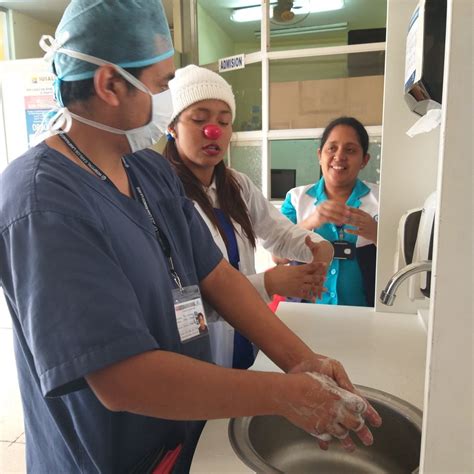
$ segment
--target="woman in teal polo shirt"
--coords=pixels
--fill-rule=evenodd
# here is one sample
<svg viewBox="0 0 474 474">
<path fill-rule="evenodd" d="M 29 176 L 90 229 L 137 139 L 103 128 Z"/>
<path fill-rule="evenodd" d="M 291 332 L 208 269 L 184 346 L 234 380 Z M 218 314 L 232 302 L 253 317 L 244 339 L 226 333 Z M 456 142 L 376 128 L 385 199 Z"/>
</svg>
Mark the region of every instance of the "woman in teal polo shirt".
<svg viewBox="0 0 474 474">
<path fill-rule="evenodd" d="M 341 117 L 332 121 L 324 130 L 318 155 L 322 176 L 317 183 L 294 188 L 289 191 L 280 211 L 293 222 L 306 229 L 312 229 L 327 240 L 332 242 L 335 252 L 335 257 L 329 269 L 325 286 L 327 290 L 316 303 L 361 306 L 372 306 L 374 302 L 375 270 L 378 206 L 378 185 L 358 180 L 358 172 L 367 165 L 370 158 L 368 151 L 369 140 L 367 132 L 362 124 L 353 117 Z"/>
</svg>

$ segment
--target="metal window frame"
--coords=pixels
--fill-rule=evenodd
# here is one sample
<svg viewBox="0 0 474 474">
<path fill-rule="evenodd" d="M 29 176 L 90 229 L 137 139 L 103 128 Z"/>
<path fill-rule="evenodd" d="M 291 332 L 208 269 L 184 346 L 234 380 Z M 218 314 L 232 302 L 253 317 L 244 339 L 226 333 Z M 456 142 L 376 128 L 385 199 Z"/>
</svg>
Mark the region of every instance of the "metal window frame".
<svg viewBox="0 0 474 474">
<path fill-rule="evenodd" d="M 276 51 L 270 51 L 270 25 L 269 16 L 270 0 L 262 0 L 261 6 L 262 11 L 260 51 L 245 54 L 245 64 L 262 63 L 261 82 L 262 97 L 261 101 L 262 119 L 262 131 L 234 132 L 231 137 L 231 143 L 237 143 L 241 145 L 251 142 L 255 143 L 260 141 L 262 153 L 261 167 L 262 189 L 264 196 L 270 199 L 270 174 L 271 170 L 270 141 L 276 140 L 319 139 L 323 132 L 324 128 L 294 129 L 270 130 L 269 126 L 270 110 L 270 62 L 279 60 L 318 57 L 336 55 L 382 51 L 386 51 L 386 43 L 382 42 L 340 46 L 334 46 Z M 191 31 L 193 57 L 198 65 L 198 49 L 197 0 L 190 0 L 193 21 Z M 381 139 L 382 133 L 382 124 L 366 127 L 369 137 Z M 215 71 L 219 70 L 217 61 L 203 66 Z M 232 158 L 231 147 L 229 147 L 228 155 L 229 165 L 232 166 Z"/>
</svg>

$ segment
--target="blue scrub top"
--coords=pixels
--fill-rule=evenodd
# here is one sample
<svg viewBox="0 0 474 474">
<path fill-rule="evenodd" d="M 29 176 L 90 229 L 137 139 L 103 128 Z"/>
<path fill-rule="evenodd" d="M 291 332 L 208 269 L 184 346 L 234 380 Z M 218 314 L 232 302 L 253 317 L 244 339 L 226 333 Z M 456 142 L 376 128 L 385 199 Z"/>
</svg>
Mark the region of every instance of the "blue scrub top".
<svg viewBox="0 0 474 474">
<path fill-rule="evenodd" d="M 85 382 L 85 375 L 137 354 L 158 349 L 176 352 L 211 362 L 211 353 L 207 334 L 183 344 L 178 333 L 171 291 L 174 287 L 166 259 L 156 239 L 153 227 L 141 203 L 127 197 L 42 143 L 13 162 L 0 177 L 0 279 L 13 320 L 17 366 L 24 410 L 28 472 L 40 473 L 126 473 L 145 456 L 160 447 L 171 448 L 184 439 L 187 424 L 126 413 L 111 412 L 101 404 Z M 171 243 L 174 263 L 183 285 L 199 284 L 223 258 L 206 226 L 185 195 L 181 184 L 165 160 L 153 151 L 147 150 L 129 156 L 128 160 L 143 188 L 156 221 Z"/>
<path fill-rule="evenodd" d="M 356 258 L 352 260 L 333 260 L 328 270 L 325 283 L 327 290 L 315 303 L 326 304 L 360 306 L 367 306 L 368 304 L 365 292 L 362 273 L 358 262 Z M 351 228 L 351 226 L 344 226 L 343 229 L 343 239 L 340 239 L 339 230 L 335 224 L 327 223 L 313 230 L 325 239 L 331 242 L 339 240 L 343 240 L 356 244 L 357 236 L 344 232 L 345 227 Z M 347 206 L 358 208 L 361 204 L 360 198 L 369 193 L 370 189 L 360 180 L 357 179 L 351 194 L 346 202 Z M 325 190 L 324 178 L 321 178 L 314 186 L 310 187 L 306 193 L 310 196 L 315 198 L 315 206 L 328 199 Z M 288 193 L 281 207 L 281 212 L 294 223 L 297 223 L 296 211 L 291 202 L 291 197 Z"/>
</svg>

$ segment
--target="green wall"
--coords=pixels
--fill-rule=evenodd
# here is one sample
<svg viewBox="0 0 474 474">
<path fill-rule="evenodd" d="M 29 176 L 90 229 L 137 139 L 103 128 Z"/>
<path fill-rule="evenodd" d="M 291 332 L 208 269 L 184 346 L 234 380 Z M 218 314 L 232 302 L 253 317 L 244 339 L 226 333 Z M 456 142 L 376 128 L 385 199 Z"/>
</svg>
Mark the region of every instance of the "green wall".
<svg viewBox="0 0 474 474">
<path fill-rule="evenodd" d="M 234 43 L 232 40 L 210 16 L 203 7 L 199 4 L 197 5 L 198 19 L 198 36 L 199 58 L 199 64 L 206 64 L 214 62 L 219 58 L 230 56 L 234 54 Z"/>
<path fill-rule="evenodd" d="M 261 76 L 261 63 L 255 63 L 247 66 L 243 69 L 222 73 L 222 77 L 231 84 L 236 100 L 236 118 L 233 125 L 234 131 L 255 130 L 261 130 L 261 104 L 262 100 L 261 85 L 262 81 Z"/>
</svg>

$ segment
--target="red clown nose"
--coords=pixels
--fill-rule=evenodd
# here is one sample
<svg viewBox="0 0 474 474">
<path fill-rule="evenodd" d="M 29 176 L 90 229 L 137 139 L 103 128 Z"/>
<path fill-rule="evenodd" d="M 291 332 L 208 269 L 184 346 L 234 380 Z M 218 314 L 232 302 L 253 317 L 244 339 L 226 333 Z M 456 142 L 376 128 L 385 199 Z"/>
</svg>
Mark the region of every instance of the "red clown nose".
<svg viewBox="0 0 474 474">
<path fill-rule="evenodd" d="M 221 128 L 219 126 L 212 124 L 208 124 L 210 125 L 206 125 L 203 129 L 204 136 L 212 140 L 218 139 L 221 136 L 222 132 Z"/>
</svg>

